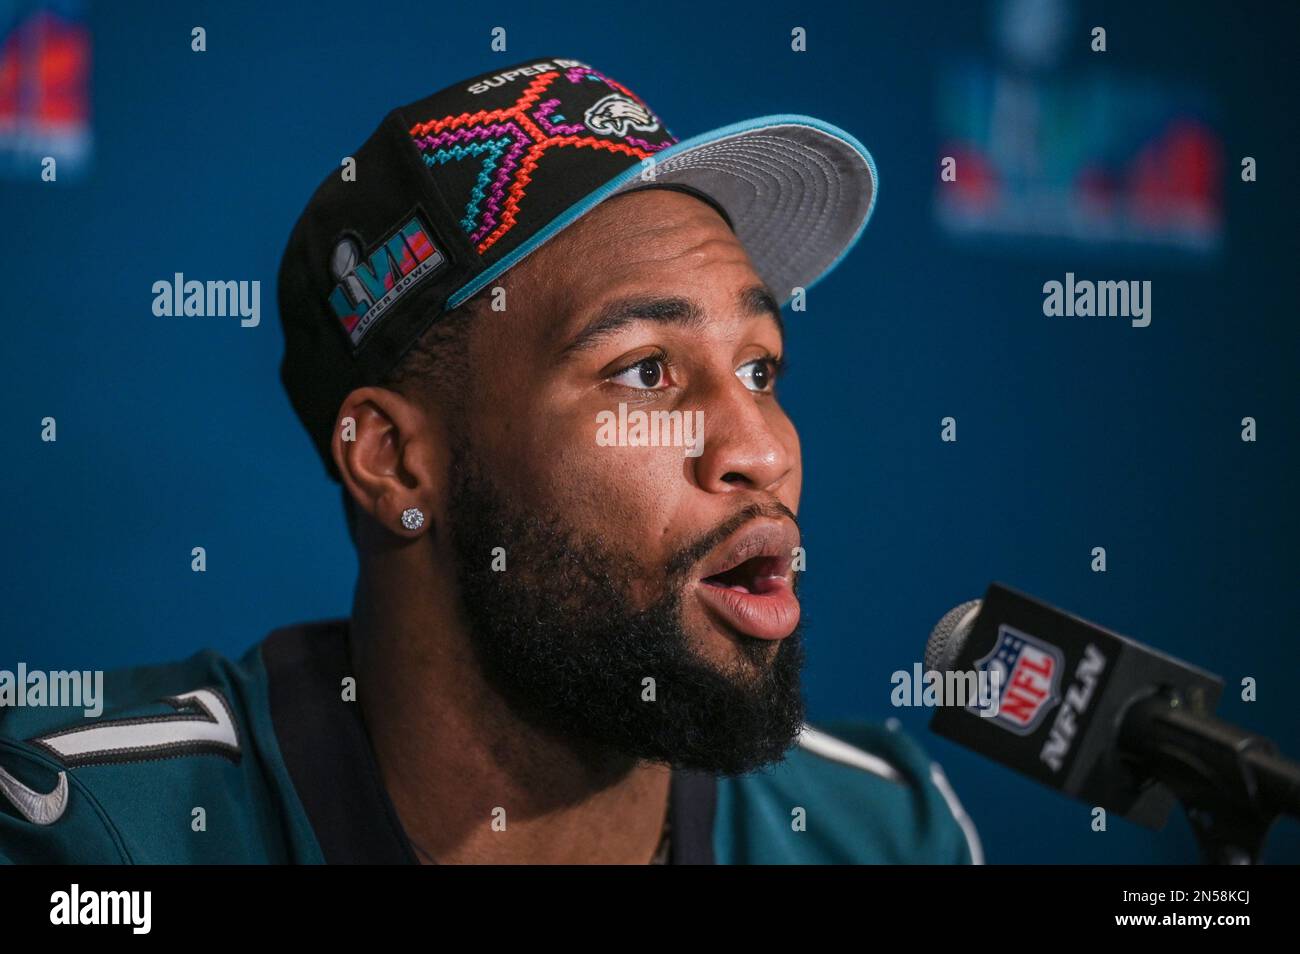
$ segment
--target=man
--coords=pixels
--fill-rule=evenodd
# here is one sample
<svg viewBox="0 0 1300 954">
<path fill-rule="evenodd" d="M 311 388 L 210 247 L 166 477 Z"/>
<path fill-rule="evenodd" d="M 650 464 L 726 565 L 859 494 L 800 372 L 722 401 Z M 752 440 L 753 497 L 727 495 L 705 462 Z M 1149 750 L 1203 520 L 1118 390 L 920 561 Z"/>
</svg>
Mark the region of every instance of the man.
<svg viewBox="0 0 1300 954">
<path fill-rule="evenodd" d="M 397 111 L 316 192 L 290 238 L 279 277 L 286 346 L 281 379 L 342 494 L 361 563 L 351 619 L 279 629 L 236 663 L 203 652 L 184 663 L 110 675 L 102 718 L 31 709 L 4 714 L 0 759 L 0 854 L 19 861 L 571 862 L 978 862 L 979 842 L 938 769 L 901 731 L 862 725 L 834 734 L 804 725 L 796 572 L 802 561 L 796 515 L 803 477 L 797 434 L 774 394 L 784 347 L 779 303 L 822 276 L 866 226 L 877 186 L 870 157 L 851 136 L 811 119 L 783 116 L 737 125 L 680 144 L 632 91 L 578 61 L 552 58 L 476 78 Z"/>
</svg>

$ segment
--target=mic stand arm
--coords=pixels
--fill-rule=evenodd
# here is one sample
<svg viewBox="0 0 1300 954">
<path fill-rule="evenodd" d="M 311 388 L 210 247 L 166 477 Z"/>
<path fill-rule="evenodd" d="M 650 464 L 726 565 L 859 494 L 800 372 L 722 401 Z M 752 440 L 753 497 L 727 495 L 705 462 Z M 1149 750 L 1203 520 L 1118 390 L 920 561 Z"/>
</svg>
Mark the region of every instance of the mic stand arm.
<svg viewBox="0 0 1300 954">
<path fill-rule="evenodd" d="M 1136 759 L 1139 776 L 1153 778 L 1167 786 L 1183 804 L 1207 864 L 1256 864 L 1267 833 L 1281 813 L 1300 817 L 1300 764 L 1279 755 L 1275 743 L 1207 715 L 1198 714 L 1176 692 L 1162 692 L 1140 699 L 1129 706 L 1121 722 L 1121 748 Z"/>
</svg>

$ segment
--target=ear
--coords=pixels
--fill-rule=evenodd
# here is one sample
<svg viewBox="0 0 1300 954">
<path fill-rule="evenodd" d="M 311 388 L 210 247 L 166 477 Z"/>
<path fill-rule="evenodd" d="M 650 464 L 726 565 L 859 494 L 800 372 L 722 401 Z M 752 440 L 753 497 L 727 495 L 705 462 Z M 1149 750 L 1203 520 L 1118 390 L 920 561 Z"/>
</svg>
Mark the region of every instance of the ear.
<svg viewBox="0 0 1300 954">
<path fill-rule="evenodd" d="M 330 449 L 344 485 L 358 508 L 368 514 L 378 525 L 402 537 L 415 538 L 431 526 L 432 515 L 442 510 L 446 444 L 439 420 L 419 402 L 390 389 L 367 387 L 351 391 L 339 409 Z M 406 528 L 401 515 L 410 508 L 419 508 L 424 518 L 421 527 Z"/>
</svg>

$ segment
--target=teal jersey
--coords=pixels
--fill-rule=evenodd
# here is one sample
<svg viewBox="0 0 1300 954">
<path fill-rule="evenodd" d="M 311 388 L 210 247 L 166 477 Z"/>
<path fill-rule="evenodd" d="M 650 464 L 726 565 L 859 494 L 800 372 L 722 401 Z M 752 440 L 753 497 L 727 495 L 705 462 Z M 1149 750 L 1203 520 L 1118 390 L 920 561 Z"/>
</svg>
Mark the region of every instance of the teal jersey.
<svg viewBox="0 0 1300 954">
<path fill-rule="evenodd" d="M 343 683 L 350 675 L 346 620 L 280 628 L 235 662 L 207 650 L 178 663 L 125 670 L 105 675 L 102 715 L 88 719 L 80 708 L 0 707 L 0 861 L 16 863 L 418 863 L 387 794 L 356 702 L 347 700 Z M 940 770 L 914 740 L 898 729 L 864 723 L 805 728 L 796 746 L 777 764 L 737 778 L 674 769 L 670 785 L 671 863 L 981 863 L 979 838 Z"/>
</svg>

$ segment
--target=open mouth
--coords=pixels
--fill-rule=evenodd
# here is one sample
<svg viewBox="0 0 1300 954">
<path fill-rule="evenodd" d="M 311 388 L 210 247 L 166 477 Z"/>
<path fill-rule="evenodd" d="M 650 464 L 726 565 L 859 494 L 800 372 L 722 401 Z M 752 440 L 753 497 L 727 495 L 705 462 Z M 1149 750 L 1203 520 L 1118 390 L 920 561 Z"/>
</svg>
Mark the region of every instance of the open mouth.
<svg viewBox="0 0 1300 954">
<path fill-rule="evenodd" d="M 792 565 L 793 551 L 798 544 L 798 534 L 792 525 L 784 522 L 753 527 L 727 540 L 719 549 L 719 556 L 709 561 L 696 589 L 699 598 L 711 615 L 728 629 L 744 635 L 767 640 L 778 640 L 789 636 L 797 626 L 800 615 L 800 606 L 794 594 Z"/>
<path fill-rule="evenodd" d="M 701 581 L 706 585 L 748 594 L 764 594 L 790 584 L 790 557 L 759 556 L 745 560 L 728 570 L 705 578 Z"/>
</svg>

